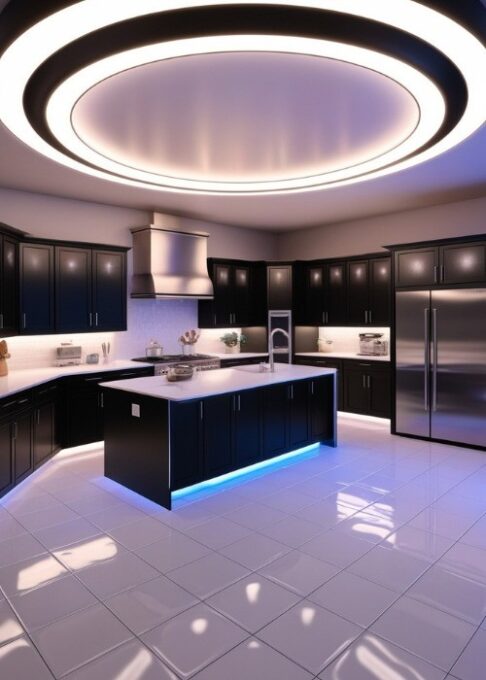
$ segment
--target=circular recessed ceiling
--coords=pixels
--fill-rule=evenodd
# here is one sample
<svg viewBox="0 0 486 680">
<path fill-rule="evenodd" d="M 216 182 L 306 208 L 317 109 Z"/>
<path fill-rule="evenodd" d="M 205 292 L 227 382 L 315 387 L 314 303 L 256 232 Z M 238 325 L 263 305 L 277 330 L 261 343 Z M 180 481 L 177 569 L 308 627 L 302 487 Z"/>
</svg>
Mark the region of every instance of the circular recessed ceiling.
<svg viewBox="0 0 486 680">
<path fill-rule="evenodd" d="M 145 172 L 185 180 L 219 182 L 260 182 L 310 177 L 347 169 L 388 153 L 406 141 L 418 127 L 420 115 L 416 99 L 397 82 L 374 71 L 336 60 L 299 55 L 242 52 L 199 55 L 155 62 L 122 72 L 94 86 L 78 100 L 72 111 L 71 122 L 73 131 L 87 147 L 119 164 Z"/>
<path fill-rule="evenodd" d="M 136 186 L 179 191 L 230 193 L 259 193 L 319 189 L 389 174 L 435 156 L 468 137 L 484 120 L 483 75 L 486 69 L 486 51 L 478 38 L 477 6 L 470 0 L 460 2 L 469 30 L 457 21 L 458 2 L 397 0 L 390 4 L 379 0 L 292 0 L 234 3 L 229 0 L 139 0 L 135 3 L 118 0 L 94 0 L 52 0 L 26 12 L 22 0 L 11 0 L 2 14 L 4 30 L 0 37 L 0 118 L 13 133 L 36 150 L 65 165 L 94 176 Z M 444 15 L 430 6 L 446 9 Z"/>
</svg>

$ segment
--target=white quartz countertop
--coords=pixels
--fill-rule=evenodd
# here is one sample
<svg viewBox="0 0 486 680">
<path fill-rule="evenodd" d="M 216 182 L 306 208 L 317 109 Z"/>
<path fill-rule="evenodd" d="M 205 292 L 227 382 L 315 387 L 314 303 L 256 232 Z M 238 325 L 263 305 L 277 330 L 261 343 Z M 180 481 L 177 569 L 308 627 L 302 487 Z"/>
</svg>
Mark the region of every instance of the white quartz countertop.
<svg viewBox="0 0 486 680">
<path fill-rule="evenodd" d="M 361 355 L 355 352 L 301 352 L 299 353 L 295 353 L 295 356 L 308 357 L 312 357 L 324 359 L 329 358 L 333 358 L 352 359 L 364 361 L 373 361 L 390 362 L 390 355 L 379 356 L 373 355 L 374 356 L 365 355 Z"/>
<path fill-rule="evenodd" d="M 228 353 L 222 352 L 224 353 L 211 353 L 211 355 L 222 360 L 230 360 L 239 359 L 243 360 L 246 359 L 262 357 L 262 359 L 268 356 L 268 352 L 262 353 L 236 352 L 238 353 Z"/>
<path fill-rule="evenodd" d="M 108 363 L 90 364 L 82 364 L 77 366 L 57 367 L 49 367 L 15 370 L 10 371 L 8 375 L 4 377 L 0 377 L 0 398 L 6 397 L 18 392 L 31 388 L 61 377 L 72 376 L 95 373 L 147 367 L 153 366 L 147 363 L 135 362 L 128 360 L 113 360 Z"/>
<path fill-rule="evenodd" d="M 192 379 L 176 382 L 169 382 L 165 376 L 146 377 L 102 383 L 102 386 L 141 395 L 174 401 L 182 401 L 202 398 L 298 380 L 336 374 L 336 370 L 316 367 L 278 364 L 274 373 L 270 372 L 260 372 L 258 365 L 243 366 L 195 373 Z"/>
</svg>

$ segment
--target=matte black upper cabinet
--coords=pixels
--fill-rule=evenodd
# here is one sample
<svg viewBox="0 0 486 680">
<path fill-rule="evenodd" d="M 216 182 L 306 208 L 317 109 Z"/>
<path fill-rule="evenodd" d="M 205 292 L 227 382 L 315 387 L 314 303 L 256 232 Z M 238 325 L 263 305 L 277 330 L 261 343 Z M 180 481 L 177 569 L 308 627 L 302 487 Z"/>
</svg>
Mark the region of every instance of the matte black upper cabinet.
<svg viewBox="0 0 486 680">
<path fill-rule="evenodd" d="M 18 332 L 18 288 L 17 284 L 18 276 L 18 240 L 8 235 L 2 235 L 0 232 L 0 336 L 5 336 L 16 335 Z"/>
<path fill-rule="evenodd" d="M 93 324 L 92 299 L 91 250 L 68 247 L 56 247 L 56 306 L 57 328 L 60 332 L 87 331 L 91 329 Z"/>
<path fill-rule="evenodd" d="M 423 247 L 396 251 L 394 255 L 395 259 L 395 281 L 396 287 L 428 287 L 436 285 L 472 285 L 486 283 L 486 242 L 466 242 L 462 241 Z"/>
<path fill-rule="evenodd" d="M 390 325 L 391 311 L 391 283 L 390 260 L 387 256 L 360 260 L 350 260 L 347 264 L 347 271 L 348 325 L 359 326 L 363 325 L 386 326 Z"/>
<path fill-rule="evenodd" d="M 334 263 L 326 264 L 306 264 L 304 276 L 306 280 L 305 290 L 306 294 L 306 310 L 304 322 L 313 325 L 342 325 L 346 323 L 346 276 L 344 263 Z"/>
<path fill-rule="evenodd" d="M 292 265 L 287 264 L 281 265 L 269 265 L 267 268 L 267 282 L 268 310 L 291 310 L 293 306 L 293 286 Z"/>
<path fill-rule="evenodd" d="M 126 250 L 110 250 L 66 244 L 50 244 L 37 242 L 20 244 L 20 300 L 21 332 L 25 334 L 36 334 L 60 332 L 118 331 L 126 329 Z"/>
<path fill-rule="evenodd" d="M 36 243 L 21 243 L 20 248 L 20 296 L 21 332 L 25 334 L 35 334 L 50 333 L 55 331 L 54 289 L 54 246 Z"/>
<path fill-rule="evenodd" d="M 208 259 L 208 271 L 214 287 L 214 300 L 199 301 L 199 326 L 205 328 L 211 327 L 215 328 L 238 327 L 253 325 L 258 325 L 262 322 L 260 309 L 262 293 L 258 275 L 258 263 L 218 260 Z"/>
</svg>

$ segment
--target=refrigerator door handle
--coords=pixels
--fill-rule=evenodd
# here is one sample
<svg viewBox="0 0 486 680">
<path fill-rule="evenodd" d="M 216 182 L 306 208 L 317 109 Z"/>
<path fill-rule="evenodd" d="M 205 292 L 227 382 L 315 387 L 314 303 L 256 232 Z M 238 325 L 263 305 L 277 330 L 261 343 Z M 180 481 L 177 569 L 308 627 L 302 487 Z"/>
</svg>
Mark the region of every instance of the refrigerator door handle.
<svg viewBox="0 0 486 680">
<path fill-rule="evenodd" d="M 429 385 L 430 363 L 430 348 L 429 325 L 429 308 L 424 308 L 424 411 L 429 411 Z"/>
<path fill-rule="evenodd" d="M 437 411 L 437 370 L 438 358 L 437 325 L 437 309 L 433 308 L 432 311 L 432 411 Z"/>
</svg>

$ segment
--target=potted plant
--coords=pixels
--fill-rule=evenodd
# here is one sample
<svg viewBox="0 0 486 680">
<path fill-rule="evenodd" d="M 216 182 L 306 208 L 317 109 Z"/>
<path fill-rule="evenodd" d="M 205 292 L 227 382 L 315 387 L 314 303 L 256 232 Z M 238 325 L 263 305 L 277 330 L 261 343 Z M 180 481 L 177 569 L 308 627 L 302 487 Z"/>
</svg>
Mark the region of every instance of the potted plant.
<svg viewBox="0 0 486 680">
<path fill-rule="evenodd" d="M 225 353 L 238 353 L 240 350 L 240 346 L 246 343 L 247 339 L 245 335 L 234 332 L 228 332 L 219 338 L 225 344 Z"/>
</svg>

